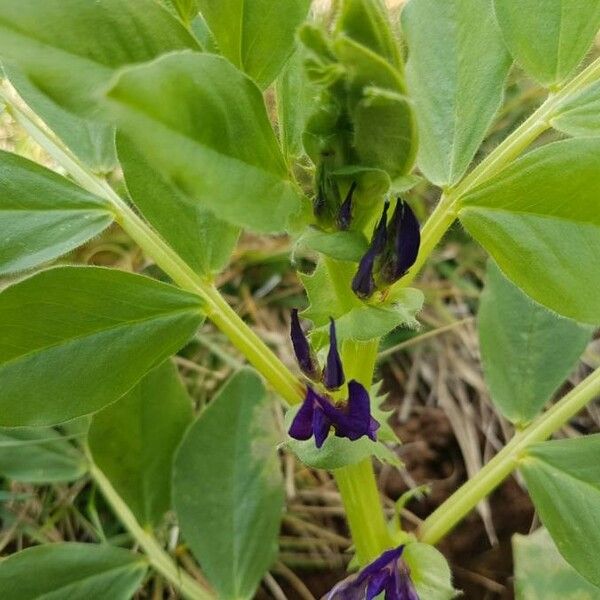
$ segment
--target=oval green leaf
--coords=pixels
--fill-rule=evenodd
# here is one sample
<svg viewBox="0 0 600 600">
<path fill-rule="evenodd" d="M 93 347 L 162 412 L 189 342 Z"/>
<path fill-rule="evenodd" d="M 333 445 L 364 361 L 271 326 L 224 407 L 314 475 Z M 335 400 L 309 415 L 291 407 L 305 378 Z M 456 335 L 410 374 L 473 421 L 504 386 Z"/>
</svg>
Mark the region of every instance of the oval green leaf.
<svg viewBox="0 0 600 600">
<path fill-rule="evenodd" d="M 113 214 L 107 202 L 87 192 L 55 173 L 15 154 L 0 151 L 0 249 L 0 276 L 32 268 L 52 260 L 84 243 L 104 230 L 113 220 Z"/>
<path fill-rule="evenodd" d="M 145 158 L 126 136 L 118 131 L 117 138 L 117 150 L 127 189 L 133 201 L 143 215 L 181 257 L 199 274 L 208 275 L 221 271 L 228 263 L 239 236 L 239 228 L 218 219 L 209 211 L 188 202 L 176 186 L 155 169 L 151 167 Z"/>
<path fill-rule="evenodd" d="M 544 85 L 551 85 L 559 83 L 569 76 L 582 60 L 589 49 L 600 26 L 600 0 L 518 0 L 494 0 L 495 12 L 506 43 L 515 60 L 531 75 Z"/>
<path fill-rule="evenodd" d="M 238 68 L 253 78 L 262 89 L 266 88 L 276 77 L 293 51 L 295 31 L 307 15 L 311 0 L 279 0 L 275 3 L 271 0 L 221 0 L 217 2 L 210 0 L 199 0 L 200 9 L 215 39 L 220 52 Z"/>
<path fill-rule="evenodd" d="M 224 59 L 214 55 L 187 52 L 172 54 L 147 65 L 124 70 L 108 94 L 108 104 L 118 123 L 153 168 L 178 188 L 190 203 L 212 211 L 218 217 L 231 223 L 264 232 L 280 232 L 285 230 L 289 219 L 301 209 L 301 196 L 289 179 L 286 164 L 268 118 L 261 93 L 254 83 Z M 156 97 L 162 98 L 160 103 L 155 102 Z"/>
<path fill-rule="evenodd" d="M 495 176 L 470 192 L 462 199 L 459 217 L 470 233 L 485 247 L 508 277 L 536 301 L 563 315 L 584 323 L 600 324 L 600 275 L 595 267 L 600 259 L 600 212 L 597 205 L 600 200 L 600 138 L 575 138 L 550 144 L 529 153 Z"/>
<path fill-rule="evenodd" d="M 197 42 L 181 23 L 155 0 L 43 0 L 3 0 L 0 4 L 0 57 L 3 62 L 16 64 L 37 88 L 60 106 L 77 113 L 88 114 L 95 112 L 100 92 L 108 83 L 116 70 L 126 65 L 145 62 L 171 51 L 186 49 L 199 49 Z"/>
<path fill-rule="evenodd" d="M 592 329 L 569 319 L 563 318 L 530 299 L 505 277 L 491 259 L 488 263 L 486 284 L 481 300 L 478 317 L 478 324 L 482 362 L 486 381 L 490 389 L 492 399 L 503 415 L 516 424 L 523 425 L 536 416 L 572 371 L 591 338 Z"/>
<path fill-rule="evenodd" d="M 0 562 L 0 589 L 4 597 L 11 600 L 63 599 L 78 600 L 129 600 L 140 585 L 147 569 L 147 564 L 143 558 L 126 550 L 106 545 L 75 543 L 58 543 L 33 547 L 9 556 Z"/>
<path fill-rule="evenodd" d="M 600 589 L 590 583 L 575 571 L 561 556 L 546 529 L 541 528 L 529 536 L 515 534 L 512 540 L 515 578 L 515 592 L 516 600 L 593 600 L 600 596 Z"/>
<path fill-rule="evenodd" d="M 511 62 L 493 13 L 492 0 L 410 0 L 402 13 L 402 23 L 408 46 L 407 79 L 409 91 L 414 103 L 419 131 L 418 165 L 429 180 L 438 185 L 448 185 L 457 182 L 465 172 L 485 136 L 502 101 L 504 84 Z"/>
<path fill-rule="evenodd" d="M 519 465 L 535 506 L 542 522 L 550 533 L 559 551 L 569 564 L 594 585 L 600 586 L 600 567 L 597 557 L 597 550 L 600 545 L 600 531 L 597 525 L 600 520 L 600 462 L 598 458 L 600 451 L 600 435 L 591 435 L 581 438 L 545 442 L 531 446 Z"/>
<path fill-rule="evenodd" d="M 94 412 L 121 397 L 139 381 L 145 373 L 181 348 L 193 334 L 202 320 L 200 298 L 174 287 L 139 275 L 95 267 L 63 267 L 44 271 L 4 290 L 0 295 L 0 426 L 22 426 L 52 425 Z"/>
<path fill-rule="evenodd" d="M 277 556 L 277 542 L 284 499 L 273 413 L 262 380 L 251 370 L 243 369 L 231 378 L 188 431 L 176 455 L 174 469 L 173 499 L 183 535 L 221 599 L 251 599 L 260 581 Z"/>
<path fill-rule="evenodd" d="M 88 436 L 89 446 L 94 462 L 110 480 L 116 490 L 134 513 L 142 526 L 154 526 L 158 524 L 166 511 L 170 508 L 171 482 L 171 465 L 175 451 L 193 417 L 191 401 L 173 363 L 168 361 L 146 375 L 135 387 L 119 400 L 93 416 Z"/>
<path fill-rule="evenodd" d="M 73 481 L 83 476 L 87 471 L 86 461 L 82 452 L 77 449 L 70 440 L 78 436 L 65 437 L 53 428 L 0 428 L 0 474 L 13 480 L 37 484 L 55 482 Z"/>
</svg>

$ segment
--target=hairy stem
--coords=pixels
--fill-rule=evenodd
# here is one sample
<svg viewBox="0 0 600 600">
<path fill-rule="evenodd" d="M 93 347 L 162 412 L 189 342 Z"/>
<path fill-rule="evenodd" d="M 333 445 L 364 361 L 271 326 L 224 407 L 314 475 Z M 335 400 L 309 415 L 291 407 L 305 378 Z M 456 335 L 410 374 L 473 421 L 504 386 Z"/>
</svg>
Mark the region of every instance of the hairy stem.
<svg viewBox="0 0 600 600">
<path fill-rule="evenodd" d="M 517 433 L 507 445 L 474 476 L 461 487 L 424 521 L 419 531 L 421 541 L 432 544 L 436 543 L 452 530 L 454 526 L 475 508 L 480 501 L 488 495 L 507 477 L 518 467 L 519 459 L 531 444 L 544 441 L 565 424 L 591 401 L 600 395 L 600 369 L 597 369 L 557 403 L 531 423 L 528 427 Z"/>
<path fill-rule="evenodd" d="M 101 470 L 89 458 L 91 476 L 121 522 L 132 535 L 143 550 L 153 568 L 181 592 L 182 596 L 188 600 L 213 600 L 217 597 L 188 575 L 185 571 L 181 570 L 169 555 L 161 546 L 155 538 L 142 528 L 128 506 L 119 495 Z"/>
</svg>

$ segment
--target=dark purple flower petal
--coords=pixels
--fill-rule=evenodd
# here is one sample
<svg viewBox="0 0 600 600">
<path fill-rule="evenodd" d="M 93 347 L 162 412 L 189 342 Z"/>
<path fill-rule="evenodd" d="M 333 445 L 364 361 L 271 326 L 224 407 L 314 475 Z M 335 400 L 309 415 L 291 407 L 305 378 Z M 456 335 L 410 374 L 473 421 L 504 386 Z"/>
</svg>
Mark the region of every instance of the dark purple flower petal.
<svg viewBox="0 0 600 600">
<path fill-rule="evenodd" d="M 382 253 L 386 245 L 387 235 L 387 214 L 389 203 L 385 202 L 382 215 L 374 231 L 369 247 L 367 251 L 360 260 L 358 269 L 352 281 L 352 289 L 357 296 L 364 299 L 369 298 L 375 290 L 375 282 L 373 274 L 374 265 L 378 255 Z"/>
<path fill-rule="evenodd" d="M 306 397 L 300 408 L 294 418 L 288 432 L 291 437 L 298 440 L 308 440 L 313 434 L 313 428 L 314 402 L 310 393 L 313 391 L 308 388 Z"/>
<path fill-rule="evenodd" d="M 377 254 L 373 250 L 369 249 L 361 259 L 357 272 L 353 278 L 351 286 L 354 293 L 360 298 L 367 299 L 375 292 L 375 283 L 373 273 L 374 264 Z"/>
<path fill-rule="evenodd" d="M 313 416 L 313 428 L 316 447 L 320 449 L 323 445 L 329 433 L 332 424 L 329 418 L 322 409 L 316 407 Z"/>
<path fill-rule="evenodd" d="M 353 181 L 351 185 L 344 201 L 339 209 L 337 221 L 338 221 L 338 226 L 340 230 L 348 230 L 351 224 L 352 218 L 353 199 L 353 195 L 357 185 L 356 181 Z"/>
<path fill-rule="evenodd" d="M 377 559 L 368 565 L 357 574 L 346 579 L 338 584 L 325 596 L 325 600 L 372 600 L 385 590 L 385 600 L 420 600 L 410 578 L 410 572 L 401 557 L 404 546 L 398 548 L 386 551 Z"/>
<path fill-rule="evenodd" d="M 388 241 L 381 271 L 382 280 L 388 284 L 392 284 L 406 274 L 417 258 L 420 245 L 420 227 L 417 219 L 409 205 L 399 199 L 397 204 L 388 229 Z"/>
<path fill-rule="evenodd" d="M 376 442 L 376 433 L 381 425 L 371 416 L 370 407 L 370 401 L 368 391 L 357 381 L 351 380 L 348 385 L 348 401 L 346 414 L 344 414 L 342 422 L 338 424 L 337 430 L 342 434 L 342 437 L 347 437 L 352 440 L 356 440 L 363 436 L 367 436 Z"/>
<path fill-rule="evenodd" d="M 330 318 L 330 328 L 329 330 L 330 344 L 326 364 L 323 374 L 323 382 L 326 388 L 330 390 L 335 390 L 341 387 L 345 381 L 345 379 L 342 362 L 339 354 L 335 324 L 334 320 Z"/>
<path fill-rule="evenodd" d="M 312 379 L 318 378 L 319 372 L 318 364 L 311 348 L 308 340 L 301 326 L 298 315 L 298 309 L 293 309 L 291 315 L 291 338 L 297 361 L 303 373 Z"/>
</svg>

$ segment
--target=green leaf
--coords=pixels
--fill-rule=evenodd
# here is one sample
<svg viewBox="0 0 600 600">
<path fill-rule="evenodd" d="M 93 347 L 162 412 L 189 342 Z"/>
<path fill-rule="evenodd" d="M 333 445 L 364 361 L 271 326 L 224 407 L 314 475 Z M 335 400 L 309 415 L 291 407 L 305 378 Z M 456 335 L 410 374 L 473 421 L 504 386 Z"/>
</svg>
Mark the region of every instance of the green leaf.
<svg viewBox="0 0 600 600">
<path fill-rule="evenodd" d="M 197 42 L 181 23 L 154 0 L 98 0 L 91 2 L 86 0 L 4 0 L 0 4 L 0 58 L 3 63 L 17 65 L 36 88 L 57 104 L 72 112 L 89 115 L 94 113 L 101 90 L 106 86 L 116 70 L 126 65 L 146 62 L 168 52 L 185 49 L 199 49 Z"/>
<path fill-rule="evenodd" d="M 590 340 L 592 329 L 571 320 L 563 318 L 534 302 L 504 277 L 494 262 L 490 260 L 488 264 L 486 285 L 480 303 L 478 323 L 482 361 L 486 380 L 490 389 L 493 402 L 509 420 L 523 426 L 539 413 L 573 369 Z"/>
<path fill-rule="evenodd" d="M 494 17 L 491 0 L 410 0 L 402 14 L 402 23 L 409 50 L 407 69 L 408 86 L 416 111 L 420 142 L 418 165 L 429 180 L 438 185 L 449 185 L 458 181 L 465 172 L 485 136 L 502 101 L 504 84 L 511 61 L 502 41 L 500 32 Z"/>
<path fill-rule="evenodd" d="M 53 172 L 17 155 L 0 151 L 0 250 L 0 276 L 35 267 L 70 251 L 97 235 L 110 225 L 113 219 L 113 214 L 107 202 L 87 192 Z"/>
<path fill-rule="evenodd" d="M 337 32 L 346 35 L 382 57 L 396 69 L 402 72 L 403 65 L 398 44 L 396 40 L 389 21 L 385 4 L 382 0 L 343 0 L 337 22 Z"/>
<path fill-rule="evenodd" d="M 355 231 L 348 231 L 326 232 L 314 227 L 310 227 L 305 232 L 298 240 L 298 245 L 306 247 L 330 257 L 338 260 L 358 262 L 367 250 L 368 246 L 368 242 L 365 236 L 361 232 Z"/>
<path fill-rule="evenodd" d="M 136 148 L 126 136 L 119 132 L 117 136 L 117 149 L 128 192 L 136 205 L 143 215 L 180 256 L 198 273 L 206 275 L 221 271 L 229 261 L 239 235 L 239 229 L 218 219 L 210 212 L 196 205 L 191 205 L 175 185 L 149 164 L 142 153 Z"/>
<path fill-rule="evenodd" d="M 423 543 L 413 542 L 406 545 L 402 556 L 408 567 L 419 598 L 430 600 L 449 600 L 459 595 L 452 585 L 452 574 L 449 566 L 443 555 L 434 547 Z"/>
<path fill-rule="evenodd" d="M 39 484 L 44 483 L 73 481 L 83 476 L 87 469 L 86 462 L 83 456 L 68 439 L 52 428 L 0 428 L 0 474 L 12 480 Z"/>
<path fill-rule="evenodd" d="M 592 585 L 575 571 L 561 556 L 546 529 L 541 528 L 532 534 L 527 536 L 518 534 L 513 536 L 512 541 L 515 569 L 515 592 L 516 600 L 593 600 L 600 596 L 600 589 Z"/>
<path fill-rule="evenodd" d="M 178 15 L 179 15 L 183 22 L 187 24 L 191 22 L 198 13 L 199 11 L 199 7 L 198 0 L 168 0 L 172 6 L 176 9 Z"/>
<path fill-rule="evenodd" d="M 386 171 L 393 178 L 404 175 L 411 170 L 415 160 L 417 148 L 417 134 L 415 118 L 412 104 L 406 96 L 406 88 L 402 71 L 373 51 L 350 38 L 340 35 L 335 41 L 334 48 L 348 75 L 349 83 L 349 111 L 353 126 L 353 146 L 361 165 Z"/>
<path fill-rule="evenodd" d="M 303 154 L 302 138 L 309 116 L 314 111 L 317 94 L 317 88 L 307 77 L 304 67 L 307 54 L 304 48 L 300 46 L 294 53 L 286 64 L 276 82 L 275 90 L 281 143 L 287 157 L 292 160 Z"/>
<path fill-rule="evenodd" d="M 147 371 L 159 364 L 183 346 L 196 330 L 202 319 L 200 298 L 174 287 L 139 275 L 96 267 L 62 267 L 44 271 L 4 290 L 0 295 L 0 426 L 26 426 L 51 425 L 94 412 L 121 397 L 137 383 Z"/>
<path fill-rule="evenodd" d="M 250 369 L 242 369 L 231 378 L 187 432 L 175 458 L 173 499 L 183 535 L 221 599 L 251 599 L 261 579 L 277 556 L 277 541 L 284 500 L 282 481 L 274 434 L 276 429 L 271 406 L 261 379 Z"/>
<path fill-rule="evenodd" d="M 535 506 L 542 522 L 550 533 L 560 553 L 579 573 L 596 586 L 600 586 L 600 566 L 597 559 L 597 549 L 600 545 L 600 531 L 597 526 L 600 521 L 600 464 L 598 457 L 600 450 L 600 435 L 590 435 L 581 438 L 553 441 L 532 445 L 520 462 L 520 468 Z"/>
<path fill-rule="evenodd" d="M 346 312 L 336 320 L 337 337 L 339 342 L 351 340 L 364 342 L 383 337 L 398 327 L 402 326 L 414 328 L 420 326 L 415 316 L 422 308 L 424 296 L 420 290 L 413 288 L 401 288 L 390 300 L 389 304 L 375 305 L 363 304 Z M 316 347 L 322 347 L 328 340 L 327 325 L 324 325 L 312 332 L 312 338 Z"/>
<path fill-rule="evenodd" d="M 237 67 L 253 78 L 262 89 L 266 88 L 276 77 L 293 51 L 295 31 L 307 15 L 311 0 L 279 0 L 275 3 L 271 0 L 221 0 L 217 2 L 210 0 L 199 0 L 200 9 L 214 36 L 221 53 Z"/>
<path fill-rule="evenodd" d="M 20 69 L 14 65 L 4 65 L 4 70 L 7 77 L 23 99 L 73 153 L 94 171 L 103 173 L 111 171 L 115 167 L 117 162 L 114 138 L 114 128 L 109 124 L 78 116 L 64 109 L 32 83 L 28 77 L 24 75 Z"/>
<path fill-rule="evenodd" d="M 301 209 L 301 198 L 295 186 L 288 178 L 287 167 L 268 119 L 261 93 L 253 82 L 219 56 L 189 52 L 169 55 L 147 65 L 124 70 L 108 94 L 109 105 L 120 126 L 145 157 L 149 165 L 180 190 L 189 202 L 214 212 L 216 216 L 231 223 L 264 232 L 280 232 L 286 229 L 289 219 Z"/>
<path fill-rule="evenodd" d="M 494 0 L 496 16 L 506 43 L 515 60 L 531 75 L 544 85 L 551 85 L 559 83 L 567 78 L 580 63 L 589 49 L 600 26 L 600 0 L 592 0 L 521 0 L 516 3 L 512 0 Z"/>
<path fill-rule="evenodd" d="M 351 290 L 351 282 L 357 267 L 355 263 L 344 261 L 325 260 L 321 258 L 312 273 L 299 275 L 308 297 L 309 305 L 307 309 L 303 311 L 302 316 L 312 321 L 315 327 L 320 327 L 328 324 L 330 318 L 337 319 L 353 308 L 361 308 L 364 304 L 354 296 L 350 296 L 348 290 Z M 338 288 L 344 290 L 345 299 L 352 304 L 348 306 L 341 300 L 337 290 Z"/>
<path fill-rule="evenodd" d="M 373 456 L 383 463 L 386 463 L 398 468 L 402 468 L 402 463 L 396 454 L 380 441 L 374 442 L 366 436 L 354 441 L 329 434 L 321 448 L 317 448 L 313 438 L 303 441 L 298 440 L 288 437 L 284 443 L 285 447 L 294 454 L 302 463 L 311 468 L 329 470 L 335 470 L 349 465 L 356 464 L 367 458 Z M 286 432 L 288 430 L 300 407 L 295 406 L 287 410 L 285 417 Z"/>
<path fill-rule="evenodd" d="M 462 201 L 459 216 L 466 228 L 489 252 L 506 275 L 536 301 L 563 315 L 585 323 L 600 323 L 600 277 L 594 267 L 600 259 L 600 212 L 597 208 L 600 191 L 600 138 L 576 138 L 550 144 L 529 153 L 466 195 Z"/>
<path fill-rule="evenodd" d="M 192 421 L 192 408 L 191 401 L 173 363 L 168 361 L 149 373 L 129 392 L 122 398 L 95 415 L 89 431 L 88 442 L 94 461 L 112 483 L 118 493 L 131 509 L 143 526 L 153 526 L 158 524 L 164 514 L 170 507 L 172 459 L 186 429 Z"/>
<path fill-rule="evenodd" d="M 596 136 L 600 135 L 600 82 L 596 82 L 580 91 L 579 93 L 569 96 L 559 107 L 550 122 L 554 128 L 571 136 Z"/>
<path fill-rule="evenodd" d="M 0 588 L 5 598 L 12 600 L 52 600 L 56 599 L 83 600 L 129 600 L 141 584 L 147 568 L 144 558 L 126 550 L 106 545 L 75 543 L 57 543 L 33 547 L 9 556 L 0 562 Z"/>
</svg>

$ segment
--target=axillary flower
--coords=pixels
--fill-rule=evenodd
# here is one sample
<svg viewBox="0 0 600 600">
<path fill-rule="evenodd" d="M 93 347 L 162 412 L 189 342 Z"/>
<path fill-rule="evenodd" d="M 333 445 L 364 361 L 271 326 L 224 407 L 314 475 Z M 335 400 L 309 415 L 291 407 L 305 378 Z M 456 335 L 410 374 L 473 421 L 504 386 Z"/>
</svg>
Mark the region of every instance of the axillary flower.
<svg viewBox="0 0 600 600">
<path fill-rule="evenodd" d="M 380 220 L 376 226 L 368 249 L 360 261 L 357 272 L 352 282 L 352 288 L 356 295 L 364 299 L 369 298 L 379 287 L 384 288 L 389 286 L 404 276 L 415 262 L 417 258 L 420 245 L 420 230 L 418 221 L 408 204 L 398 199 L 392 218 L 388 224 L 387 219 L 388 203 L 385 204 Z"/>
<path fill-rule="evenodd" d="M 344 437 L 354 441 L 364 436 L 376 441 L 376 433 L 380 425 L 371 415 L 369 392 L 357 380 L 352 380 L 347 383 L 348 397 L 346 402 L 335 404 L 327 393 L 318 393 L 311 385 L 307 386 L 305 399 L 293 420 L 288 432 L 291 437 L 298 440 L 307 440 L 314 436 L 317 448 L 321 448 L 332 428 L 338 437 Z M 330 345 L 325 367 L 322 372 L 299 321 L 297 310 L 293 310 L 291 322 L 291 337 L 297 360 L 304 374 L 316 384 L 321 385 L 327 390 L 333 391 L 342 387 L 346 381 L 338 349 L 335 322 L 330 320 Z"/>
<path fill-rule="evenodd" d="M 399 547 L 385 552 L 379 557 L 356 574 L 339 583 L 325 596 L 323 600 L 372 600 L 380 594 L 385 593 L 384 600 L 420 600 L 410 576 L 410 572 L 402 557 L 404 546 Z"/>
</svg>

